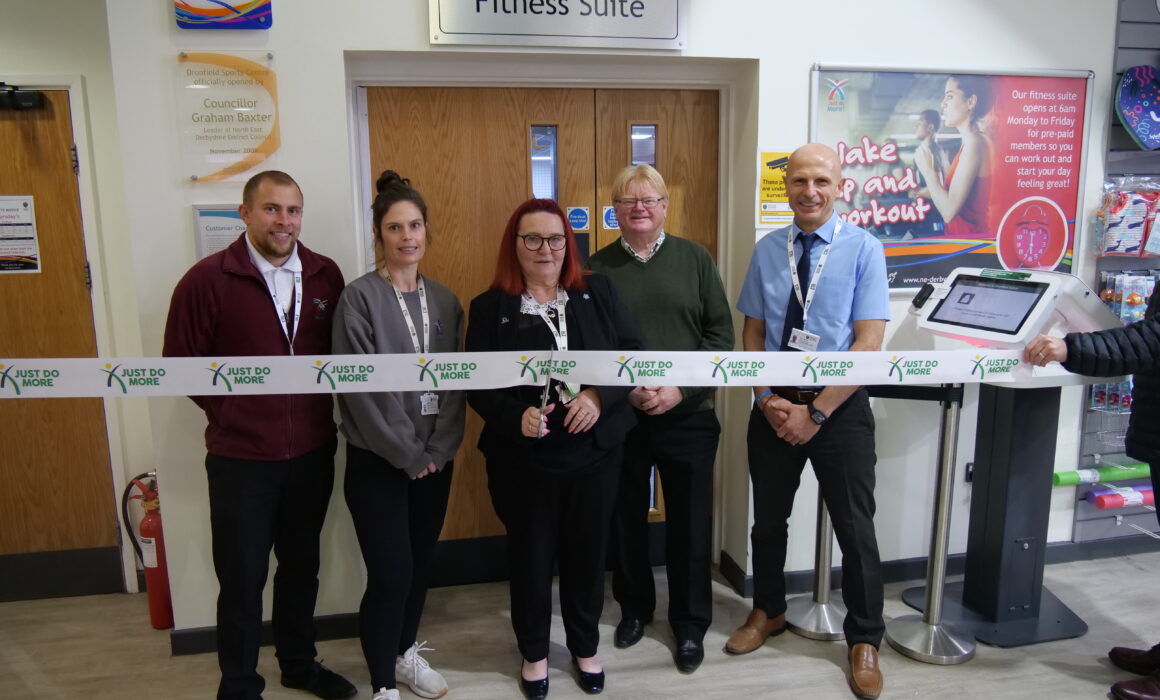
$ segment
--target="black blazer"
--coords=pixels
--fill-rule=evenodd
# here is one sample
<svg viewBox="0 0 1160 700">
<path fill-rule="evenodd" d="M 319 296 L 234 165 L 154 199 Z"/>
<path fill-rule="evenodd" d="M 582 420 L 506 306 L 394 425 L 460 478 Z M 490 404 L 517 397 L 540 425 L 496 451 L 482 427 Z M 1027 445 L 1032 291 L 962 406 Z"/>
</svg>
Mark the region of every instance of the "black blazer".
<svg viewBox="0 0 1160 700">
<path fill-rule="evenodd" d="M 631 351 L 643 349 L 643 339 L 631 315 L 620 300 L 615 287 L 608 278 L 598 274 L 586 275 L 587 291 L 568 290 L 567 325 L 577 327 L 585 347 L 569 350 L 618 350 Z M 521 417 L 530 404 L 519 395 L 520 387 L 508 387 L 503 389 L 468 391 L 467 402 L 485 421 L 478 445 L 479 449 L 490 457 L 498 457 L 507 452 L 516 456 L 530 453 L 536 441 L 522 435 L 520 428 Z M 518 346 L 516 335 L 517 322 L 520 312 L 520 297 L 508 295 L 493 287 L 474 298 L 470 305 L 465 351 L 472 352 L 527 350 Z M 595 442 L 599 448 L 610 449 L 623 442 L 627 433 L 637 422 L 627 399 L 633 386 L 597 387 L 601 402 L 601 415 L 592 429 Z"/>
</svg>

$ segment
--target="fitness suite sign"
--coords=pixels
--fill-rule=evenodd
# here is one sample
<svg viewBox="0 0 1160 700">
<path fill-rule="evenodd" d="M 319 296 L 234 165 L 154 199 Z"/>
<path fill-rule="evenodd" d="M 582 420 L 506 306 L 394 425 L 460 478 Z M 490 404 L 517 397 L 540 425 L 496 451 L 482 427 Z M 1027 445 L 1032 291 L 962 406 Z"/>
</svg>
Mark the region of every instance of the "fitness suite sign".
<svg viewBox="0 0 1160 700">
<path fill-rule="evenodd" d="M 471 44 L 679 49 L 685 46 L 685 14 L 689 0 L 428 0 L 431 44 Z"/>
</svg>

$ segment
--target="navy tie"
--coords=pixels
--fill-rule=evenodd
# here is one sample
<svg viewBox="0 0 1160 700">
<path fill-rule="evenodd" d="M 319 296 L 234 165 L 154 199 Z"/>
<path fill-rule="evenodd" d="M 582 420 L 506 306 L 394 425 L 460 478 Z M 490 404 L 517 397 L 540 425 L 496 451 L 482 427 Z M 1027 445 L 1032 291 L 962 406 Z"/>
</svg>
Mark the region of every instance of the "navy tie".
<svg viewBox="0 0 1160 700">
<path fill-rule="evenodd" d="M 813 245 L 818 238 L 817 234 L 801 232 L 798 236 L 802 249 L 797 262 L 797 272 L 803 297 L 808 293 L 811 269 L 810 262 L 810 251 Z M 801 327 L 804 319 L 802 307 L 791 286 L 784 323 L 780 351 L 792 350 L 788 343 L 793 329 Z"/>
</svg>

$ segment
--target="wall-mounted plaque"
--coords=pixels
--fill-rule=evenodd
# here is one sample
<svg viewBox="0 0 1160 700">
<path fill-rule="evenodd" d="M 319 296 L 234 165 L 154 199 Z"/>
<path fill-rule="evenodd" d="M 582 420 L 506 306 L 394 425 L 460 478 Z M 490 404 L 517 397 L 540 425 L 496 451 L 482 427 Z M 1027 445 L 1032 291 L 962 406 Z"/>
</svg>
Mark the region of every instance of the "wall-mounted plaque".
<svg viewBox="0 0 1160 700">
<path fill-rule="evenodd" d="M 182 164 L 189 178 L 198 182 L 240 179 L 249 171 L 259 166 L 269 166 L 269 160 L 280 146 L 276 74 L 272 67 L 272 55 L 264 52 L 245 54 L 203 53 L 183 53 L 178 56 L 175 79 Z"/>
</svg>

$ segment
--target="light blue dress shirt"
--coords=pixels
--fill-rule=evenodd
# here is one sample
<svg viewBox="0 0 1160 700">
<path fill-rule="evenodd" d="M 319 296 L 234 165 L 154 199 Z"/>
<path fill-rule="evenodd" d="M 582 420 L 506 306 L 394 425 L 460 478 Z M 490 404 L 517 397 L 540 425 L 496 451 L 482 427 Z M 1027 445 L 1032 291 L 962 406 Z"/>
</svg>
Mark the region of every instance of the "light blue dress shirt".
<svg viewBox="0 0 1160 700">
<path fill-rule="evenodd" d="M 883 244 L 865 229 L 843 222 L 836 238 L 834 234 L 838 219 L 836 213 L 816 231 L 823 242 L 815 243 L 810 252 L 810 270 L 812 275 L 827 243 L 832 246 L 806 319 L 805 330 L 820 336 L 818 351 L 845 351 L 854 341 L 853 321 L 889 319 L 889 295 Z M 802 230 L 795 224 L 767 234 L 756 244 L 737 304 L 737 309 L 746 316 L 765 321 L 765 350 L 779 351 L 787 305 L 794 292 L 786 248 L 786 235 L 795 236 L 795 257 L 801 258 L 802 246 L 796 235 Z"/>
</svg>

